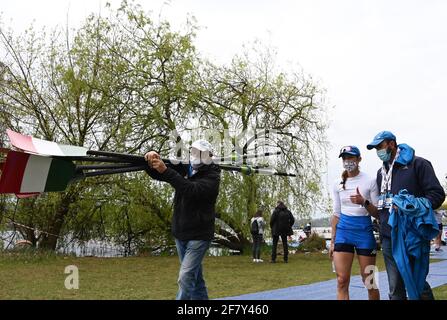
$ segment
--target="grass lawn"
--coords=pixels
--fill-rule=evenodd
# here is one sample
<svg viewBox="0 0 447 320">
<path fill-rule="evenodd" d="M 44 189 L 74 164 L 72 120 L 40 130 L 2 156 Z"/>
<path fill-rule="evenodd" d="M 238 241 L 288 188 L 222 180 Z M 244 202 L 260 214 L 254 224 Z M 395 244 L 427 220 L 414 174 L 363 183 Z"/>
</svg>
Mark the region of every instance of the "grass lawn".
<svg viewBox="0 0 447 320">
<path fill-rule="evenodd" d="M 2 254 L 0 258 L 0 299 L 174 299 L 177 289 L 177 279 L 179 264 L 177 257 L 142 257 L 120 258 L 83 258 L 52 256 L 12 255 Z M 316 253 L 290 255 L 288 265 L 281 262 L 273 264 L 267 262 L 254 264 L 249 256 L 206 257 L 204 261 L 204 274 L 211 299 L 305 284 L 332 279 L 334 278 L 330 261 L 326 255 Z M 64 285 L 65 279 L 68 275 L 63 272 L 68 265 L 76 265 L 79 270 L 79 290 L 67 290 Z M 383 270 L 383 258 L 378 258 L 379 270 Z M 353 267 L 354 274 L 358 274 L 358 264 Z"/>
<path fill-rule="evenodd" d="M 177 277 L 179 265 L 177 257 L 86 258 L 67 257 L 0 254 L 0 299 L 162 299 L 174 299 L 177 289 Z M 280 257 L 275 265 L 267 262 L 254 264 L 249 256 L 206 257 L 204 261 L 204 274 L 211 299 L 312 283 L 332 279 L 336 276 L 332 271 L 331 263 L 327 256 L 319 253 L 300 254 L 290 255 L 288 264 L 282 263 Z M 64 285 L 65 279 L 68 275 L 63 272 L 68 265 L 76 265 L 79 270 L 79 290 L 67 290 Z M 447 286 L 435 290 L 436 298 L 447 299 Z M 384 271 L 383 257 L 379 254 L 377 262 L 380 271 Z M 357 261 L 353 267 L 353 274 L 359 274 Z"/>
<path fill-rule="evenodd" d="M 447 285 L 444 285 L 433 289 L 433 291 L 434 295 L 437 300 L 447 300 Z"/>
</svg>

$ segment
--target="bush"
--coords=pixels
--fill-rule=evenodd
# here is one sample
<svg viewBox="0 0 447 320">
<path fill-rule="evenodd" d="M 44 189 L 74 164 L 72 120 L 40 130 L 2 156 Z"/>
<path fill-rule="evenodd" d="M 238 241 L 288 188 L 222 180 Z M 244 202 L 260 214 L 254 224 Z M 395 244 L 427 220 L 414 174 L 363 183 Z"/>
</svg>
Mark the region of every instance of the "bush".
<svg viewBox="0 0 447 320">
<path fill-rule="evenodd" d="M 326 240 L 315 233 L 313 233 L 310 237 L 304 240 L 300 245 L 297 250 L 301 252 L 314 252 L 321 251 L 326 249 Z"/>
</svg>

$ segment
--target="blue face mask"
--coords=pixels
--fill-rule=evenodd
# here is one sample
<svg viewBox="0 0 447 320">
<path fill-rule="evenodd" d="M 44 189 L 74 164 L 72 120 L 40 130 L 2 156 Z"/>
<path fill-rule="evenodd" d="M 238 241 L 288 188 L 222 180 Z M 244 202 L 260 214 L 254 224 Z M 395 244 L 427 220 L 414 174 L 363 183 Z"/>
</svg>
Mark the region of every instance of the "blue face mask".
<svg viewBox="0 0 447 320">
<path fill-rule="evenodd" d="M 384 148 L 386 149 L 377 150 L 377 155 L 381 161 L 385 162 L 389 162 L 389 161 L 391 158 L 391 150 L 387 149 L 389 148 Z"/>
</svg>

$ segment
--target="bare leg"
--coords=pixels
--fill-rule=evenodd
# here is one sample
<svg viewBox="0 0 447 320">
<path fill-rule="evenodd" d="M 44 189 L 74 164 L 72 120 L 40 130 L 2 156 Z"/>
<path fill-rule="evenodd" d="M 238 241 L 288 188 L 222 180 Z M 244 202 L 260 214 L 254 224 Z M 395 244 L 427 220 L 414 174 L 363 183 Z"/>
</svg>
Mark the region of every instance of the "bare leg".
<svg viewBox="0 0 447 320">
<path fill-rule="evenodd" d="M 354 255 L 353 253 L 345 252 L 334 252 L 333 257 L 334 262 L 336 271 L 337 279 L 337 300 L 349 300 L 349 286 L 352 266 Z"/>
<path fill-rule="evenodd" d="M 371 272 L 375 272 L 376 268 L 375 267 L 376 257 L 358 255 L 359 264 L 360 266 L 360 270 L 363 282 L 368 290 L 368 294 L 369 300 L 380 300 L 380 293 L 377 286 L 377 283 L 373 280 L 376 275 Z"/>
</svg>

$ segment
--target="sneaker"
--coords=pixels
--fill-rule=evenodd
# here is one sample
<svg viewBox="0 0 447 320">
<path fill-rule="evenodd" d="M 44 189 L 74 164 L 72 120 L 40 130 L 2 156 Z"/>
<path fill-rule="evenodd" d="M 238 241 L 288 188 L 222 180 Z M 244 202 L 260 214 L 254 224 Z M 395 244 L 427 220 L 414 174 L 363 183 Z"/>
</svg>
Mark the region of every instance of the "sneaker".
<svg viewBox="0 0 447 320">
<path fill-rule="evenodd" d="M 258 262 L 263 263 L 261 262 L 265 262 L 261 259 L 258 259 Z"/>
<path fill-rule="evenodd" d="M 258 262 L 257 259 L 253 259 L 254 264 L 255 263 Z"/>
</svg>

